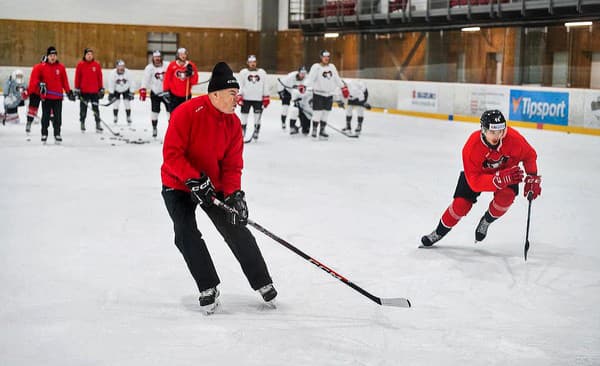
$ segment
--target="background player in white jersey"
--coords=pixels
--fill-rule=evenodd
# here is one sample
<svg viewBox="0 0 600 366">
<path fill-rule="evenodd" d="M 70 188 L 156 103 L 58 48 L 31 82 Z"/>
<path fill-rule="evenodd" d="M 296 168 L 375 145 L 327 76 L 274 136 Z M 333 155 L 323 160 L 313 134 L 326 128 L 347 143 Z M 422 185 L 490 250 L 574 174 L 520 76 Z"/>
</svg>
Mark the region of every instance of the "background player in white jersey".
<svg viewBox="0 0 600 366">
<path fill-rule="evenodd" d="M 333 96 L 336 92 L 337 88 L 341 89 L 344 98 L 348 98 L 349 93 L 348 89 L 341 80 L 334 64 L 330 63 L 330 52 L 323 49 L 320 53 L 320 63 L 313 64 L 308 75 L 306 83 L 307 88 L 312 88 L 313 96 L 312 136 L 317 139 L 317 128 L 321 127 L 318 134 L 321 138 L 328 138 L 328 134 L 324 133 L 326 128 L 328 115 L 332 108 Z"/>
<path fill-rule="evenodd" d="M 370 110 L 370 106 L 367 102 L 368 96 L 368 90 L 364 82 L 357 80 L 353 81 L 348 81 L 346 85 L 349 91 L 349 94 L 346 106 L 346 127 L 341 130 L 349 134 L 352 131 L 351 122 L 353 115 L 353 110 L 356 110 L 357 120 L 357 126 L 354 133 L 360 133 L 362 129 L 362 125 L 364 117 L 364 112 L 365 108 Z"/>
<path fill-rule="evenodd" d="M 165 73 L 169 63 L 163 60 L 160 50 L 153 51 L 152 62 L 145 67 L 144 74 L 139 92 L 139 97 L 140 101 L 145 101 L 147 94 L 147 89 L 150 89 L 151 111 L 151 120 L 153 131 L 153 137 L 157 137 L 157 132 L 158 116 L 160 112 L 160 106 L 161 102 L 165 104 L 165 109 L 168 114 L 168 106 L 166 102 L 162 97 L 163 93 L 163 82 Z"/>
<path fill-rule="evenodd" d="M 108 88 L 109 92 L 109 99 L 111 102 L 116 99 L 113 103 L 114 123 L 118 123 L 118 116 L 120 100 L 122 96 L 125 108 L 128 124 L 132 124 L 131 117 L 131 112 L 130 101 L 134 99 L 132 80 L 129 71 L 125 66 L 125 62 L 122 60 L 117 60 L 115 64 L 115 69 L 111 71 Z"/>
<path fill-rule="evenodd" d="M 28 97 L 27 86 L 25 82 L 24 75 L 22 70 L 14 70 L 4 84 L 3 92 L 4 98 L 4 105 L 5 113 L 2 119 L 3 124 L 7 121 L 16 123 L 20 122 L 18 114 L 18 106 L 24 106 L 24 100 Z"/>
<path fill-rule="evenodd" d="M 247 62 L 248 67 L 241 70 L 239 74 L 239 79 L 240 91 L 238 97 L 238 103 L 241 107 L 241 121 L 244 134 L 245 135 L 249 112 L 251 107 L 253 109 L 255 129 L 252 138 L 257 140 L 260 129 L 262 110 L 268 106 L 270 102 L 270 98 L 267 91 L 266 81 L 267 75 L 265 71 L 261 68 L 257 68 L 257 61 L 255 55 L 248 55 Z"/>
<path fill-rule="evenodd" d="M 313 96 L 312 91 L 306 91 L 304 85 L 300 85 L 297 89 L 292 90 L 291 97 L 292 103 L 289 110 L 290 126 L 290 134 L 293 135 L 298 133 L 298 128 L 296 125 L 296 120 L 300 118 L 300 123 L 303 135 L 308 135 L 310 131 L 310 125 L 313 112 L 312 108 Z"/>
<path fill-rule="evenodd" d="M 303 85 L 306 74 L 306 69 L 303 65 L 296 71 L 290 72 L 285 76 L 278 79 L 277 87 L 278 93 L 280 97 L 282 105 L 281 115 L 282 127 L 284 130 L 286 127 L 286 119 L 288 115 L 288 111 L 290 106 L 290 102 L 292 98 L 292 90 L 297 89 L 299 85 Z M 290 124 L 291 132 L 293 135 L 294 130 L 290 120 Z M 295 128 L 295 133 L 297 133 L 299 129 Z"/>
</svg>

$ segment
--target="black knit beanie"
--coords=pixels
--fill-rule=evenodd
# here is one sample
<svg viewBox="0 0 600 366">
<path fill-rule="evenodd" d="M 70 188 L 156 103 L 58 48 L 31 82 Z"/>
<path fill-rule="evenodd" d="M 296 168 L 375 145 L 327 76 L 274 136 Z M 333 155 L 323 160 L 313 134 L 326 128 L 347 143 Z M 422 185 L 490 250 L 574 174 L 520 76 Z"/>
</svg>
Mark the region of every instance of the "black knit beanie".
<svg viewBox="0 0 600 366">
<path fill-rule="evenodd" d="M 53 54 L 57 54 L 57 51 L 55 47 L 53 46 L 51 46 L 47 48 L 47 55 Z"/>
<path fill-rule="evenodd" d="M 239 85 L 237 79 L 234 77 L 233 72 L 229 66 L 224 62 L 219 62 L 214 66 L 208 87 L 208 93 L 224 89 L 235 88 L 239 89 Z"/>
</svg>

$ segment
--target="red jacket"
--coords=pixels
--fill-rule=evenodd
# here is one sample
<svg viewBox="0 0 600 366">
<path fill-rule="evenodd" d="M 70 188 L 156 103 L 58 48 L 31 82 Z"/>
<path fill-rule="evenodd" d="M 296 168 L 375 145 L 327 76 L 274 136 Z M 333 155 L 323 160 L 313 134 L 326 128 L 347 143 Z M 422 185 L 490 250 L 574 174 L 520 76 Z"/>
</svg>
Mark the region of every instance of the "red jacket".
<svg viewBox="0 0 600 366">
<path fill-rule="evenodd" d="M 240 120 L 235 113 L 231 114 L 222 113 L 215 108 L 210 101 L 208 95 L 204 95 L 192 99 L 178 106 L 171 115 L 163 146 L 163 163 L 161 169 L 162 185 L 180 190 L 189 191 L 185 184 L 187 179 L 200 177 L 201 172 L 206 173 L 213 183 L 217 192 L 223 192 L 226 197 L 237 190 L 241 189 L 241 174 L 243 166 L 242 154 L 244 145 Z"/>
<path fill-rule="evenodd" d="M 33 66 L 29 80 L 28 91 L 29 94 L 35 94 L 39 96 L 40 93 L 39 88 L 39 76 L 41 68 L 46 64 L 42 62 L 37 64 Z"/>
<path fill-rule="evenodd" d="M 44 99 L 56 100 L 63 99 L 63 90 L 68 93 L 71 90 L 64 65 L 58 62 L 52 63 L 44 63 L 40 70 L 38 82 L 46 82 L 47 93 Z"/>
<path fill-rule="evenodd" d="M 496 171 L 515 166 L 522 162 L 526 173 L 529 174 L 537 174 L 536 152 L 520 133 L 508 126 L 506 135 L 501 141 L 500 145 L 495 149 L 490 148 L 484 141 L 480 130 L 473 132 L 464 146 L 462 151 L 464 170 L 467 181 L 472 190 L 476 192 L 495 191 L 499 189 L 491 182 Z"/>
<path fill-rule="evenodd" d="M 83 60 L 77 64 L 75 72 L 75 88 L 86 94 L 96 94 L 103 86 L 103 78 L 101 66 L 99 63 L 93 60 L 89 62 Z"/>
<path fill-rule="evenodd" d="M 198 81 L 198 71 L 195 64 L 189 60 L 182 66 L 180 66 L 175 59 L 168 66 L 164 76 L 163 85 L 163 90 L 167 91 L 176 96 L 183 98 L 191 94 L 191 89 Z M 192 77 L 186 77 L 186 71 L 187 63 L 191 64 L 193 71 Z"/>
</svg>

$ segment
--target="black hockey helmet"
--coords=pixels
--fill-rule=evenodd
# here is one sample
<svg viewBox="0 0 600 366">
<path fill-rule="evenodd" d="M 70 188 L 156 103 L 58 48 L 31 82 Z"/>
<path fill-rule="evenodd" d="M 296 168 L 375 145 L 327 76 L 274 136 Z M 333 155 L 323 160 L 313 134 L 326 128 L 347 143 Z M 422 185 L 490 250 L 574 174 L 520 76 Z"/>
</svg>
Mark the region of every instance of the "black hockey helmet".
<svg viewBox="0 0 600 366">
<path fill-rule="evenodd" d="M 301 66 L 300 66 L 298 70 L 298 74 L 300 74 L 305 75 L 307 72 L 307 70 L 305 66 L 303 65 Z"/>
<path fill-rule="evenodd" d="M 483 113 L 480 119 L 480 122 L 482 129 L 492 131 L 497 131 L 506 129 L 506 121 L 501 111 L 497 110 L 488 110 Z"/>
</svg>

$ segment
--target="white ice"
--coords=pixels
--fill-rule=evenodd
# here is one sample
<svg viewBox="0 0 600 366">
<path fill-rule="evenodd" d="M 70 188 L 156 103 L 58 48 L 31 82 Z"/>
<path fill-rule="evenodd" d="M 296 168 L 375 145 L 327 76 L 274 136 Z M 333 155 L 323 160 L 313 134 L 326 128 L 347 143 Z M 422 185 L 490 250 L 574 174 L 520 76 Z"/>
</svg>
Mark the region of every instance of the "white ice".
<svg viewBox="0 0 600 366">
<path fill-rule="evenodd" d="M 474 245 L 474 230 L 492 195 L 486 193 L 456 228 L 432 249 L 419 249 L 420 237 L 433 230 L 452 196 L 461 166 L 460 150 L 475 125 L 367 112 L 362 137 L 352 140 L 331 130 L 328 142 L 315 142 L 301 136 L 291 137 L 280 126 L 278 101 L 265 111 L 260 139 L 245 146 L 244 186 L 252 219 L 379 297 L 407 297 L 413 302 L 413 309 L 381 307 L 259 232 L 254 231 L 279 291 L 276 310 L 268 309 L 249 286 L 229 249 L 199 210 L 198 220 L 221 277 L 221 309 L 209 318 L 200 313 L 195 285 L 173 241 L 172 225 L 160 197 L 161 142 L 136 146 L 109 139 L 111 133 L 94 134 L 90 112 L 85 135 L 79 131 L 77 104 L 64 101 L 63 146 L 40 144 L 40 126 L 36 124 L 30 142 L 25 139 L 24 124 L 0 126 L 0 365 L 467 365 L 600 365 L 600 261 L 599 226 L 600 138 L 530 129 L 520 130 L 538 151 L 544 192 L 532 205 L 529 261 L 522 260 L 528 204 L 521 195 L 506 216 L 491 226 L 486 241 Z M 127 137 L 148 139 L 150 135 L 149 103 L 133 102 L 134 132 L 125 127 L 124 114 L 115 128 L 109 107 L 102 110 L 104 121 Z M 337 108 L 329 119 L 341 128 L 344 122 L 343 112 Z M 163 136 L 167 122 L 161 115 L 159 133 Z"/>
</svg>

